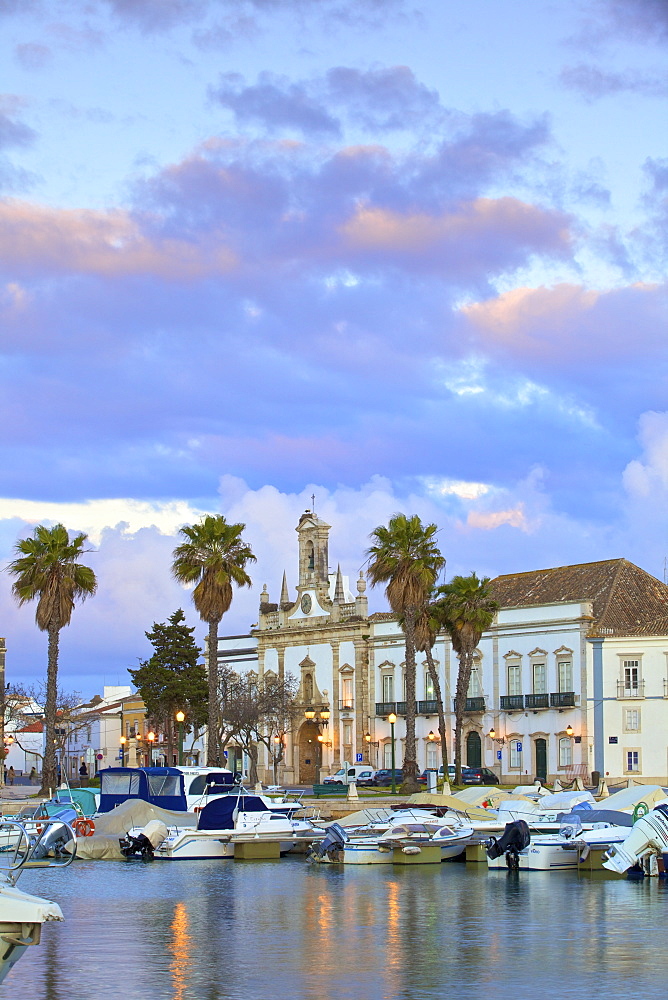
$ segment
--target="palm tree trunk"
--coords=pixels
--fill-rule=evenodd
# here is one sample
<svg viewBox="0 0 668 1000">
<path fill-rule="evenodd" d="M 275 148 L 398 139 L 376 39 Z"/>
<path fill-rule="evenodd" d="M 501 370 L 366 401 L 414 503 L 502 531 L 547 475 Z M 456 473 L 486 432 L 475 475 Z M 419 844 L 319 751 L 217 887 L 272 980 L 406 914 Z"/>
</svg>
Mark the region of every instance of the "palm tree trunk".
<svg viewBox="0 0 668 1000">
<path fill-rule="evenodd" d="M 403 767 L 403 775 L 404 783 L 417 785 L 416 781 L 418 770 L 416 757 L 415 734 L 416 682 L 415 631 L 415 621 L 416 617 L 415 608 L 406 608 L 405 615 L 405 671 L 406 689 L 405 693 L 406 701 L 406 734 Z"/>
<path fill-rule="evenodd" d="M 459 667 L 455 699 L 455 784 L 461 784 L 461 753 L 462 749 L 461 742 L 464 715 L 466 706 L 466 702 L 473 662 L 472 652 L 462 650 L 459 654 Z"/>
<path fill-rule="evenodd" d="M 447 738 L 447 729 L 441 690 L 440 683 L 435 663 L 433 657 L 431 647 L 427 646 L 425 650 L 427 661 L 429 674 L 432 682 L 437 708 L 439 722 L 438 727 L 441 745 L 441 751 L 444 781 L 448 781 L 448 761 Z"/>
<path fill-rule="evenodd" d="M 56 732 L 57 684 L 59 645 L 59 629 L 51 623 L 48 628 L 48 658 L 45 712 L 45 749 L 42 772 L 42 784 L 39 794 L 46 795 L 57 787 Z"/>
<path fill-rule="evenodd" d="M 220 713 L 218 683 L 218 620 L 211 620 L 208 624 L 208 717 L 207 744 L 207 766 L 216 768 L 220 763 Z"/>
</svg>

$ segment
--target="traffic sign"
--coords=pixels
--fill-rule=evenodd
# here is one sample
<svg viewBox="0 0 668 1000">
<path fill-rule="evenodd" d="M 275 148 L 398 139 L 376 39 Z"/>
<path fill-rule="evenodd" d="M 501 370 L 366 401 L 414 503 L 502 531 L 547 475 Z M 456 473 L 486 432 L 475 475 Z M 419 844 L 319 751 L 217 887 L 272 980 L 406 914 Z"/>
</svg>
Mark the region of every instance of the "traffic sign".
<svg viewBox="0 0 668 1000">
<path fill-rule="evenodd" d="M 363 760 L 363 754 L 361 753 L 356 753 L 356 763 L 361 763 Z"/>
<path fill-rule="evenodd" d="M 499 762 L 502 758 L 502 752 L 499 748 L 496 753 L 497 760 L 499 760 Z"/>
<path fill-rule="evenodd" d="M 522 752 L 522 743 L 518 741 L 516 745 L 517 752 L 520 753 Z"/>
</svg>

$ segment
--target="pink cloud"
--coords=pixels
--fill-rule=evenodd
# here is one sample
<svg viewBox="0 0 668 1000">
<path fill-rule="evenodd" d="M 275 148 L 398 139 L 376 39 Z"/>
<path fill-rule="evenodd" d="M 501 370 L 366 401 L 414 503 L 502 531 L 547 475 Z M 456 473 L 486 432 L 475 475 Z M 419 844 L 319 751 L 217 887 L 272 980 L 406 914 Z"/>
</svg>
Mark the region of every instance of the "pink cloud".
<svg viewBox="0 0 668 1000">
<path fill-rule="evenodd" d="M 515 356 L 543 360 L 563 361 L 599 357 L 604 345 L 607 357 L 628 353 L 630 329 L 642 329 L 641 337 L 651 342 L 661 331 L 651 323 L 638 324 L 640 314 L 651 317 L 659 286 L 639 283 L 627 288 L 606 292 L 593 291 L 577 285 L 562 283 L 550 288 L 546 287 L 513 289 L 489 301 L 474 303 L 462 308 L 461 312 L 478 332 L 485 346 L 498 346 Z"/>
<path fill-rule="evenodd" d="M 530 530 L 524 513 L 523 504 L 516 508 L 499 511 L 484 512 L 480 511 L 469 511 L 466 521 L 466 527 L 478 530 L 494 530 L 504 525 L 508 525 L 526 532 Z"/>
<path fill-rule="evenodd" d="M 462 205 L 458 209 L 437 214 L 398 212 L 379 207 L 361 206 L 350 219 L 341 226 L 340 231 L 351 249 L 363 251 L 384 251 L 405 256 L 417 257 L 440 250 L 452 252 L 456 246 L 459 258 L 489 249 L 490 240 L 530 246 L 535 250 L 564 252 L 569 247 L 570 237 L 567 217 L 560 213 L 539 208 L 510 197 L 495 199 L 480 197 Z"/>
<path fill-rule="evenodd" d="M 214 233 L 198 244 L 175 238 L 151 238 L 143 233 L 137 221 L 125 211 L 59 210 L 18 201 L 0 202 L 0 257 L 11 262 L 13 272 L 32 273 L 37 269 L 53 272 L 77 272 L 113 277 L 128 275 L 153 275 L 168 281 L 191 280 L 229 271 L 235 266 L 235 256 Z"/>
</svg>

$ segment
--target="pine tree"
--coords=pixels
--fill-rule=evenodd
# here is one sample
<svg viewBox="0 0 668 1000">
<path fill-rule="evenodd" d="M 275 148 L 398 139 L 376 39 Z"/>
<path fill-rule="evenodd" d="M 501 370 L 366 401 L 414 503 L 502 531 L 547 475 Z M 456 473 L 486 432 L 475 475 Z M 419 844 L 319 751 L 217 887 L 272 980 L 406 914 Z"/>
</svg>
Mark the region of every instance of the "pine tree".
<svg viewBox="0 0 668 1000">
<path fill-rule="evenodd" d="M 146 713 L 153 726 L 162 730 L 171 742 L 175 713 L 181 709 L 186 715 L 186 732 L 207 723 L 208 682 L 205 667 L 198 661 L 201 651 L 193 639 L 194 627 L 187 627 L 182 609 L 178 609 L 165 623 L 154 623 L 152 630 L 145 633 L 155 650 L 149 660 L 141 661 L 138 669 L 128 671 L 146 707 Z"/>
</svg>

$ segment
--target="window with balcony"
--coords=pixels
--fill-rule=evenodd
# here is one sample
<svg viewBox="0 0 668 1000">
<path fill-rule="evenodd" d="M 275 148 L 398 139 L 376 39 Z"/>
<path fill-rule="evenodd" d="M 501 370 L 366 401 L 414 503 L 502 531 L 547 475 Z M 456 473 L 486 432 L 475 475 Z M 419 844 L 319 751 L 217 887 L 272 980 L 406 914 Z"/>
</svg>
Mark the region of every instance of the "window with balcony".
<svg viewBox="0 0 668 1000">
<path fill-rule="evenodd" d="M 394 702 L 394 675 L 389 673 L 382 676 L 382 699 L 384 703 Z"/>
<path fill-rule="evenodd" d="M 623 671 L 624 693 L 633 696 L 638 694 L 639 688 L 639 681 L 640 665 L 639 660 L 623 660 Z"/>
<path fill-rule="evenodd" d="M 573 762 L 572 747 L 572 740 L 568 737 L 563 737 L 559 739 L 558 750 L 559 767 L 564 768 L 571 767 Z"/>
<path fill-rule="evenodd" d="M 429 672 L 426 672 L 425 677 L 424 689 L 425 691 L 425 700 L 429 701 L 434 700 L 435 697 L 433 680 Z"/>
<path fill-rule="evenodd" d="M 507 690 L 509 696 L 516 696 L 522 693 L 521 665 L 518 663 L 513 663 L 507 665 Z"/>
<path fill-rule="evenodd" d="M 342 679 L 341 690 L 341 710 L 352 709 L 353 705 L 353 678 L 348 676 Z"/>
<path fill-rule="evenodd" d="M 483 693 L 481 680 L 478 666 L 474 666 L 471 673 L 467 695 L 467 699 L 474 699 L 482 697 Z"/>
<path fill-rule="evenodd" d="M 573 692 L 573 678 L 572 661 L 568 660 L 560 660 L 558 663 L 558 676 L 559 692 Z"/>
</svg>

